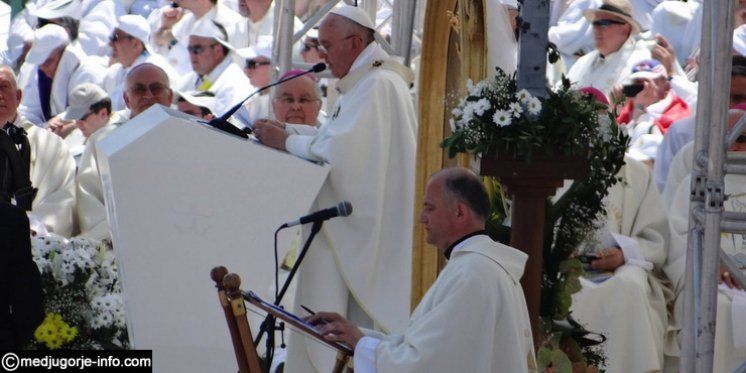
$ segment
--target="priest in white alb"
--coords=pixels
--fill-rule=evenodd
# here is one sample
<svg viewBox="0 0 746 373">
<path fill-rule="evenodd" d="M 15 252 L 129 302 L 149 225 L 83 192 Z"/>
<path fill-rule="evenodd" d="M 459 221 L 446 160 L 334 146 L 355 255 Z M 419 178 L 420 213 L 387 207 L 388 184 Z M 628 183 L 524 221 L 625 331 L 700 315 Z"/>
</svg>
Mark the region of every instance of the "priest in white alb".
<svg viewBox="0 0 746 373">
<path fill-rule="evenodd" d="M 360 8 L 345 6 L 333 9 L 319 27 L 320 49 L 334 76 L 340 79 L 336 87 L 341 94 L 328 120 L 317 130 L 310 126 L 282 124 L 274 121 L 260 120 L 255 123 L 255 134 L 261 142 L 307 159 L 330 163 L 331 171 L 314 204 L 314 208 L 325 208 L 345 200 L 352 203 L 354 211 L 350 217 L 328 221 L 310 249 L 301 267 L 295 304 L 338 312 L 359 324 L 386 332 L 402 332 L 406 326 L 410 308 L 411 254 L 416 135 L 416 116 L 408 85 L 414 80 L 412 72 L 387 54 L 374 40 L 374 25 L 366 13 Z M 287 370 L 297 372 L 330 371 L 334 362 L 334 354 L 324 347 L 297 337 L 291 337 L 288 354 Z"/>
<path fill-rule="evenodd" d="M 523 292 L 520 282 L 527 258 L 526 254 L 511 247 L 492 241 L 485 231 L 485 222 L 489 212 L 489 198 L 479 177 L 464 168 L 450 168 L 438 172 L 431 177 L 426 188 L 420 220 L 425 229 L 427 242 L 433 245 L 450 260 L 415 310 L 405 331 L 387 335 L 368 330 L 363 331 L 336 313 L 320 312 L 309 320 L 327 340 L 346 343 L 354 349 L 354 369 L 356 373 L 393 372 L 535 372 L 536 368 L 530 322 Z"/>
</svg>

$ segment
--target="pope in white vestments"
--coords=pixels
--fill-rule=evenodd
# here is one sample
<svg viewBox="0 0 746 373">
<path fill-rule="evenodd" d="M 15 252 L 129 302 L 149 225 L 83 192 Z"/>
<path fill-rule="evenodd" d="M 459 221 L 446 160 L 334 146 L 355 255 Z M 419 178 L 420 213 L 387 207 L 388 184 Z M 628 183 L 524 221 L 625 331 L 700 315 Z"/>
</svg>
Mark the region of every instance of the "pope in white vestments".
<svg viewBox="0 0 746 373">
<path fill-rule="evenodd" d="M 527 372 L 536 370 L 530 321 L 520 281 L 528 256 L 523 252 L 491 240 L 484 231 L 484 223 L 489 211 L 489 200 L 481 180 L 470 171 L 460 168 L 451 168 L 440 171 L 431 177 L 426 189 L 420 220 L 425 228 L 427 242 L 435 246 L 450 260 L 412 314 L 407 329 L 400 333 L 386 335 L 368 330 L 364 332 L 337 314 L 322 312 L 309 319 L 326 339 L 346 343 L 354 348 L 354 368 L 356 373 L 417 372 Z"/>
<path fill-rule="evenodd" d="M 337 87 L 341 94 L 327 122 L 313 135 L 289 134 L 273 125 L 264 125 L 262 121 L 255 122 L 255 133 L 262 142 L 269 143 L 269 131 L 280 132 L 281 142 L 272 144 L 302 158 L 330 163 L 331 171 L 314 204 L 314 208 L 325 208 L 345 200 L 352 203 L 354 210 L 351 216 L 326 222 L 322 231 L 316 238 L 301 266 L 295 305 L 338 312 L 366 325 L 386 332 L 404 331 L 410 307 L 411 260 L 416 118 L 408 85 L 414 80 L 411 71 L 390 57 L 378 44 L 372 41 L 373 23 L 362 10 L 351 7 L 336 8 L 322 23 L 319 32 L 320 44 L 326 48 L 325 57 L 334 75 L 340 78 Z M 289 345 L 287 369 L 295 372 L 330 371 L 334 361 L 334 354 L 324 347 L 294 336 Z M 339 38 L 345 31 L 351 36 Z"/>
<path fill-rule="evenodd" d="M 607 338 L 604 347 L 607 359 L 606 366 L 608 372 L 637 372 L 660 371 L 663 367 L 663 352 L 667 321 L 666 301 L 671 298 L 671 292 L 660 273 L 667 256 L 668 223 L 660 201 L 660 196 L 648 168 L 641 163 L 626 156 L 624 166 L 618 175 L 622 180 L 611 187 L 605 201 L 606 211 L 606 225 L 599 237 L 604 247 L 618 247 L 623 255 L 624 263 L 613 271 L 613 276 L 599 283 L 581 277 L 582 290 L 573 296 L 572 309 L 573 317 L 583 324 L 588 330 L 604 334 Z"/>
</svg>

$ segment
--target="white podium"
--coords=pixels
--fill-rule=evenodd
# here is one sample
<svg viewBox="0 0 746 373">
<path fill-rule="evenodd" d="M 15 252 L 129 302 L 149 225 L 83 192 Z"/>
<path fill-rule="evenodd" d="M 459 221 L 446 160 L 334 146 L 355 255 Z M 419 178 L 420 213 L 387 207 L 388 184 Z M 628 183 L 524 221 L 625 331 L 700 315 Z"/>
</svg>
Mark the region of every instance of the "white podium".
<svg viewBox="0 0 746 373">
<path fill-rule="evenodd" d="M 117 130 L 97 145 L 109 220 L 123 288 L 129 335 L 132 348 L 153 350 L 155 372 L 236 372 L 237 367 L 226 323 L 209 272 L 215 265 L 223 265 L 243 278 L 242 289 L 253 289 L 266 299 L 273 299 L 274 277 L 273 233 L 279 225 L 307 213 L 328 172 L 328 168 L 219 131 L 198 122 L 195 118 L 161 106 L 155 105 Z M 280 260 L 296 233 L 285 230 L 279 237 Z M 263 317 L 250 313 L 254 334 Z"/>
</svg>

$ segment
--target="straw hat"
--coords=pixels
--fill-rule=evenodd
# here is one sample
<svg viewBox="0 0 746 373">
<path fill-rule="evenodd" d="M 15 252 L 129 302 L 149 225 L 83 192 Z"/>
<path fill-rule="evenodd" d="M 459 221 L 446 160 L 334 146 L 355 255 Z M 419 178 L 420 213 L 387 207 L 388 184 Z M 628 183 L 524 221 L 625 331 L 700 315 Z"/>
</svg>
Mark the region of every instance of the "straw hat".
<svg viewBox="0 0 746 373">
<path fill-rule="evenodd" d="M 633 12 L 631 3 L 627 0 L 604 0 L 601 6 L 596 9 L 586 9 L 583 13 L 584 17 L 592 23 L 598 15 L 610 15 L 621 19 L 631 25 L 631 35 L 638 34 L 641 30 L 641 26 L 632 16 Z"/>
</svg>

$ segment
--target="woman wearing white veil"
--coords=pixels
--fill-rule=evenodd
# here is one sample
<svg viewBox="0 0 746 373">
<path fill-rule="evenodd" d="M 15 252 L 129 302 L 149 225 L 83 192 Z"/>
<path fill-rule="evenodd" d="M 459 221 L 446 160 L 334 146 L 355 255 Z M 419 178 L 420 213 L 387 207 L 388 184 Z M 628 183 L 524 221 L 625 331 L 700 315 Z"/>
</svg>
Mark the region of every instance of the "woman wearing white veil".
<svg viewBox="0 0 746 373">
<path fill-rule="evenodd" d="M 496 73 L 495 67 L 500 67 L 506 74 L 512 74 L 517 69 L 517 42 L 509 9 L 517 10 L 517 0 L 485 0 L 485 25 L 487 40 L 487 78 L 493 77 Z"/>
</svg>

